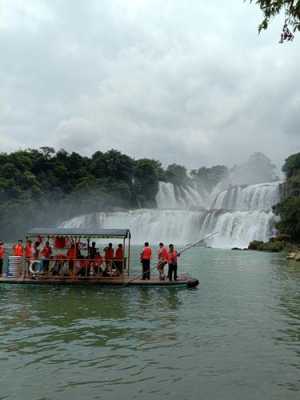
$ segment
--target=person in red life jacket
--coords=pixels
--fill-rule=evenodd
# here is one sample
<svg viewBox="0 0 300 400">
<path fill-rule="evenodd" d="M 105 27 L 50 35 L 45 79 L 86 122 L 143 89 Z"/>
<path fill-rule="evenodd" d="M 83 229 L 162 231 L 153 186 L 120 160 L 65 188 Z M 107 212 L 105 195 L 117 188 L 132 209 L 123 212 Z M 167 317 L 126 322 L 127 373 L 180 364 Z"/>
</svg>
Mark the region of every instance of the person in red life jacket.
<svg viewBox="0 0 300 400">
<path fill-rule="evenodd" d="M 16 256 L 23 257 L 24 253 L 23 245 L 23 241 L 22 240 L 18 240 L 18 242 L 13 248 L 13 256 Z"/>
<path fill-rule="evenodd" d="M 150 280 L 150 264 L 152 256 L 152 250 L 148 242 L 145 242 L 143 250 L 141 253 L 140 257 L 142 265 L 142 279 L 145 280 Z"/>
<path fill-rule="evenodd" d="M 168 251 L 167 249 L 162 242 L 159 243 L 158 256 L 158 261 L 157 270 L 158 268 L 160 280 L 164 280 L 165 279 L 164 268 L 168 261 Z"/>
<path fill-rule="evenodd" d="M 33 251 L 32 242 L 31 240 L 27 240 L 26 242 L 25 249 L 25 258 L 27 259 L 31 259 L 33 255 Z"/>
<path fill-rule="evenodd" d="M 104 250 L 105 254 L 105 261 L 106 265 L 105 274 L 109 274 L 112 275 L 112 264 L 114 257 L 114 250 L 112 246 L 112 243 L 109 243 L 108 248 L 107 246 Z"/>
<path fill-rule="evenodd" d="M 177 257 L 181 256 L 180 255 L 175 249 L 173 244 L 171 244 L 169 245 L 168 258 L 168 278 L 171 282 L 174 275 L 175 282 L 177 279 Z"/>
<path fill-rule="evenodd" d="M 69 260 L 69 269 L 72 273 L 73 271 L 74 265 L 74 261 L 76 258 L 77 254 L 76 248 L 74 243 L 72 243 L 70 248 L 68 249 L 67 253 L 67 257 Z"/>
<path fill-rule="evenodd" d="M 55 248 L 60 249 L 64 249 L 66 247 L 65 244 L 65 237 L 63 236 L 57 236 L 56 235 L 54 244 Z"/>
<path fill-rule="evenodd" d="M 18 257 L 23 257 L 24 255 L 23 241 L 22 240 L 18 240 L 18 243 L 13 246 L 12 251 L 12 255 Z M 24 270 L 22 266 L 21 268 L 21 264 L 20 264 L 17 270 L 17 276 L 21 276 L 19 275 L 23 272 L 24 274 Z"/>
<path fill-rule="evenodd" d="M 3 267 L 5 255 L 5 249 L 4 244 L 1 240 L 0 242 L 0 277 L 3 273 Z"/>
<path fill-rule="evenodd" d="M 57 249 L 61 249 L 62 247 L 61 237 L 60 236 L 56 236 L 54 242 L 54 247 Z"/>
<path fill-rule="evenodd" d="M 119 244 L 117 249 L 116 250 L 115 255 L 115 259 L 114 263 L 119 274 L 122 274 L 124 261 L 124 256 L 123 245 L 121 244 Z"/>
<path fill-rule="evenodd" d="M 49 243 L 49 241 L 48 240 L 45 244 L 45 245 L 41 252 L 41 256 L 43 257 L 43 267 L 42 267 L 44 272 L 48 272 L 49 268 L 50 259 L 52 254 L 52 249 Z"/>
</svg>

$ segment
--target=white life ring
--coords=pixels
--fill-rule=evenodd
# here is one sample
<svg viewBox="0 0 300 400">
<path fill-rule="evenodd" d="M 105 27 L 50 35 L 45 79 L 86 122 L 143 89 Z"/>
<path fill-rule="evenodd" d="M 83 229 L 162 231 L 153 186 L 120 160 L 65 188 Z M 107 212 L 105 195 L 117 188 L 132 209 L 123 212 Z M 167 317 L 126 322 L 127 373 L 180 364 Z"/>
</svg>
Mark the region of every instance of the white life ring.
<svg viewBox="0 0 300 400">
<path fill-rule="evenodd" d="M 30 263 L 29 268 L 29 272 L 34 275 L 35 274 L 40 271 L 39 270 L 41 265 L 41 261 L 37 260 L 32 260 Z"/>
</svg>

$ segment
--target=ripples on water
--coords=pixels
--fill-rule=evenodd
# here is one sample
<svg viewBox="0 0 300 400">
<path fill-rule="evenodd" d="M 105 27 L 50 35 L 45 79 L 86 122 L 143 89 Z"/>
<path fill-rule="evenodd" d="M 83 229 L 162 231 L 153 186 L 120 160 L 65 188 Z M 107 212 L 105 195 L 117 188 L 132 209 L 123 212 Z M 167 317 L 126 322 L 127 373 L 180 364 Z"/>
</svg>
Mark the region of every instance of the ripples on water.
<svg viewBox="0 0 300 400">
<path fill-rule="evenodd" d="M 93 288 L 0 286 L 1 313 L 0 318 L 0 370 L 1 376 L 0 399 L 134 399 L 200 399 L 298 399 L 300 386 L 300 290 L 300 264 L 287 263 L 281 255 L 196 249 L 183 258 L 181 268 L 200 278 L 200 289 L 192 290 L 169 288 Z"/>
</svg>

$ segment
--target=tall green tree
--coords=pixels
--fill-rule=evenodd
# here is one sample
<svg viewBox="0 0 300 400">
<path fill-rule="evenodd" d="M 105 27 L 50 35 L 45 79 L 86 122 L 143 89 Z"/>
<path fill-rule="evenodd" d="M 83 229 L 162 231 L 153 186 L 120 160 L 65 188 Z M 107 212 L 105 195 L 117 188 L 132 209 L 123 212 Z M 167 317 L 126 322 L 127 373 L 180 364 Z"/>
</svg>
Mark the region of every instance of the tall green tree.
<svg viewBox="0 0 300 400">
<path fill-rule="evenodd" d="M 300 243 L 300 153 L 297 153 L 290 156 L 286 159 L 282 169 L 286 176 L 286 181 L 281 185 L 282 199 L 279 204 L 276 205 L 275 212 L 279 214 L 280 218 L 280 222 L 278 223 L 278 227 L 281 233 L 290 235 L 292 241 Z"/>
</svg>

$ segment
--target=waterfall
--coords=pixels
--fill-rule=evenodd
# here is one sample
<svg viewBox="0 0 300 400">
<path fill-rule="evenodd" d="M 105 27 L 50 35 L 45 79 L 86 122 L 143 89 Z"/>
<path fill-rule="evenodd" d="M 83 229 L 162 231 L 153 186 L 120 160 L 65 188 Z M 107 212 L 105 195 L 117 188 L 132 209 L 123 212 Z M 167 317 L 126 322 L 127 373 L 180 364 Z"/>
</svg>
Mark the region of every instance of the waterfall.
<svg viewBox="0 0 300 400">
<path fill-rule="evenodd" d="M 270 210 L 275 203 L 279 200 L 279 189 L 278 182 L 273 183 L 267 183 L 252 185 L 244 187 L 238 186 L 234 186 L 217 194 L 213 200 L 211 207 L 213 209 L 242 210 L 246 211 L 251 210 Z"/>
<path fill-rule="evenodd" d="M 192 209 L 207 208 L 208 204 L 208 194 L 205 190 L 200 188 L 195 185 L 191 184 L 184 186 L 176 186 L 169 182 L 160 182 L 159 186 L 159 190 L 156 197 L 156 201 L 158 209 Z"/>
<path fill-rule="evenodd" d="M 92 228 L 102 227 L 107 228 L 116 228 L 125 227 L 130 229 L 133 243 L 140 244 L 147 240 L 153 244 L 157 244 L 159 241 L 179 243 L 186 243 L 199 235 L 201 224 L 202 213 L 194 211 L 176 210 L 140 209 L 134 210 L 106 213 L 98 213 L 76 217 L 61 224 L 61 227 Z"/>
<path fill-rule="evenodd" d="M 207 243 L 213 247 L 227 248 L 234 247 L 247 247 L 251 240 L 266 240 L 270 237 L 275 218 L 271 207 L 279 201 L 279 182 L 265 183 L 246 186 L 242 185 L 229 187 L 225 190 L 216 189 L 210 194 L 198 185 L 194 184 L 179 187 L 167 182 L 160 182 L 159 190 L 156 199 L 158 209 L 143 209 L 105 213 L 101 212 L 77 217 L 63 223 L 61 227 L 120 228 L 130 228 L 132 235 L 133 243 L 140 244 L 147 240 L 154 245 L 161 241 L 168 243 L 184 244 L 198 239 L 212 232 L 219 232 Z"/>
</svg>

